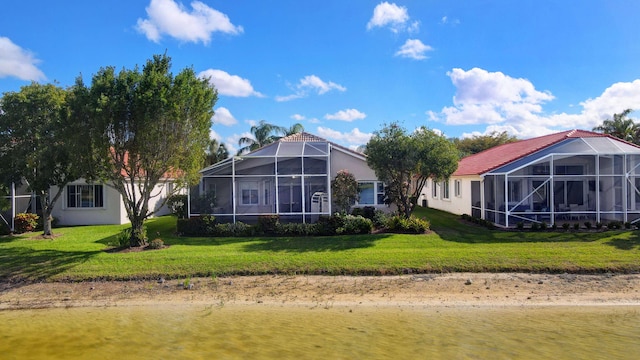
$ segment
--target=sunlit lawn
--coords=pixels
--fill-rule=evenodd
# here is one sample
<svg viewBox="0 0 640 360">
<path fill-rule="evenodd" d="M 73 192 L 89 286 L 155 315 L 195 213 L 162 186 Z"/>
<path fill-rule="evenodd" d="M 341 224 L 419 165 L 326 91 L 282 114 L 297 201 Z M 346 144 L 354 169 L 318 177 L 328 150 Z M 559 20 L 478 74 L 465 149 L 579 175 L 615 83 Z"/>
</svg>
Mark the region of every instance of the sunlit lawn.
<svg viewBox="0 0 640 360">
<path fill-rule="evenodd" d="M 640 272 L 640 240 L 638 231 L 580 232 L 567 231 L 545 232 L 509 232 L 487 229 L 460 222 L 457 216 L 434 210 L 419 208 L 415 214 L 428 218 L 432 223 L 433 233 L 425 235 L 380 234 L 355 236 L 286 238 L 276 237 L 232 238 L 202 238 L 180 237 L 175 235 L 175 218 L 167 217 L 149 220 L 148 227 L 149 238 L 161 237 L 169 247 L 161 250 L 149 250 L 137 252 L 106 252 L 117 233 L 126 226 L 91 226 L 54 229 L 57 236 L 54 240 L 37 238 L 39 233 L 30 233 L 12 237 L 0 237 L 0 280 L 50 280 L 125 279 L 156 278 L 162 276 L 169 278 L 239 274 L 392 274 L 428 272 L 499 272 L 510 271 L 533 272 Z"/>
</svg>

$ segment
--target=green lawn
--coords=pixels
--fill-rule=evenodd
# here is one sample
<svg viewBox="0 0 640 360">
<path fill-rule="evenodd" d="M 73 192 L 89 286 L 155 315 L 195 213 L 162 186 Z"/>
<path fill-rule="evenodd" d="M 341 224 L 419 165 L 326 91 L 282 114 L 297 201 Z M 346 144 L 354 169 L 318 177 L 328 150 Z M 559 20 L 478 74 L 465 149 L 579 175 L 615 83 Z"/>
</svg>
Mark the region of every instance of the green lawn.
<svg viewBox="0 0 640 360">
<path fill-rule="evenodd" d="M 37 239 L 37 232 L 13 237 L 0 237 L 0 280 L 45 280 L 132 279 L 165 277 L 170 278 L 239 274 L 399 274 L 409 272 L 485 272 L 517 271 L 524 272 L 640 272 L 640 231 L 612 231 L 599 233 L 553 232 L 515 232 L 493 231 L 459 222 L 458 217 L 434 210 L 419 208 L 415 214 L 428 218 L 432 223 L 433 233 L 426 235 L 409 235 L 387 234 L 329 237 L 289 238 L 195 238 L 174 236 L 175 219 L 169 216 L 148 221 L 149 238 L 160 237 L 171 247 L 160 250 L 123 253 L 106 252 L 107 245 L 124 226 L 106 226 L 70 227 L 53 230 L 58 236 L 54 240 Z"/>
</svg>

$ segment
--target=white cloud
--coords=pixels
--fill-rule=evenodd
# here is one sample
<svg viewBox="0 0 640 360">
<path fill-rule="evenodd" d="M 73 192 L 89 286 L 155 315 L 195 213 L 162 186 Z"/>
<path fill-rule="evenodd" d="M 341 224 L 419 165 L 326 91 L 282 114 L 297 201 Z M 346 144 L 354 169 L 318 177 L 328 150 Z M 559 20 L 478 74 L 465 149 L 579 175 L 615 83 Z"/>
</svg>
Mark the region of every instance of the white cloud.
<svg viewBox="0 0 640 360">
<path fill-rule="evenodd" d="M 372 17 L 367 24 L 367 29 L 370 30 L 375 27 L 383 27 L 388 26 L 391 31 L 395 33 L 405 30 L 412 32 L 418 31 L 419 22 L 415 21 L 408 25 L 410 19 L 407 8 L 403 6 L 399 6 L 394 3 L 389 3 L 385 1 L 379 4 L 374 8 Z"/>
<path fill-rule="evenodd" d="M 432 51 L 433 49 L 432 47 L 423 43 L 417 39 L 408 39 L 394 55 L 397 56 L 419 60 L 425 59 L 428 57 L 424 54 L 428 51 Z"/>
<path fill-rule="evenodd" d="M 210 134 L 209 138 L 212 140 L 214 139 L 220 142 L 222 138 L 221 137 L 215 130 L 211 129 L 210 130 Z"/>
<path fill-rule="evenodd" d="M 222 70 L 213 69 L 209 69 L 199 73 L 197 77 L 204 78 L 208 78 L 210 84 L 214 85 L 219 94 L 228 96 L 239 97 L 247 97 L 252 96 L 263 97 L 264 95 L 254 90 L 254 89 L 249 80 L 240 77 L 236 75 L 231 75 Z"/>
<path fill-rule="evenodd" d="M 227 148 L 230 154 L 234 155 L 238 152 L 239 147 L 238 143 L 239 139 L 243 137 L 254 138 L 252 134 L 249 132 L 244 132 L 240 134 L 234 134 L 230 136 L 227 137 L 225 141 L 225 145 Z"/>
<path fill-rule="evenodd" d="M 196 43 L 201 41 L 205 44 L 209 43 L 213 32 L 220 32 L 235 35 L 243 32 L 243 27 L 233 25 L 227 15 L 208 6 L 202 2 L 198 1 L 191 2 L 192 11 L 188 11 L 182 3 L 177 3 L 172 0 L 152 0 L 146 10 L 148 17 L 147 19 L 138 19 L 136 28 L 140 32 L 146 35 L 148 39 L 158 43 L 163 34 L 166 34 L 182 41 L 192 42 Z"/>
<path fill-rule="evenodd" d="M 40 61 L 33 56 L 33 54 L 15 44 L 8 37 L 0 37 L 0 78 L 11 76 L 23 80 L 31 80 L 33 81 L 46 80 L 44 73 L 35 65 L 40 62 Z"/>
<path fill-rule="evenodd" d="M 314 124 L 318 124 L 322 122 L 318 119 L 316 118 L 312 118 L 308 120 L 308 122 Z"/>
<path fill-rule="evenodd" d="M 237 120 L 236 120 L 228 109 L 224 107 L 220 107 L 215 110 L 214 117 L 213 115 L 212 119 L 213 124 L 218 124 L 226 126 L 231 126 L 237 124 Z"/>
<path fill-rule="evenodd" d="M 301 121 L 305 119 L 305 116 L 299 114 L 295 114 L 291 116 L 292 119 L 297 121 Z"/>
<path fill-rule="evenodd" d="M 324 119 L 333 120 L 337 120 L 349 122 L 360 119 L 364 119 L 366 116 L 366 114 L 361 112 L 356 109 L 346 109 L 337 112 L 333 114 L 326 114 Z"/>
<path fill-rule="evenodd" d="M 363 133 L 357 128 L 352 129 L 350 132 L 343 133 L 333 129 L 321 127 L 317 127 L 317 132 L 319 136 L 332 140 L 336 142 L 351 145 L 359 145 L 366 144 L 372 136 L 372 133 Z"/>
<path fill-rule="evenodd" d="M 285 96 L 276 96 L 275 100 L 279 102 L 289 101 L 295 99 L 306 97 L 310 91 L 314 91 L 320 95 L 324 94 L 332 90 L 336 90 L 342 92 L 346 91 L 346 87 L 330 81 L 326 82 L 315 75 L 307 75 L 299 81 L 295 88 L 296 92 L 293 94 Z"/>
<path fill-rule="evenodd" d="M 251 127 L 255 126 L 259 123 L 257 122 L 259 121 L 253 120 L 248 119 L 244 121 L 246 123 Z"/>
<path fill-rule="evenodd" d="M 640 79 L 629 82 L 621 82 L 611 85 L 598 97 L 586 100 L 580 103 L 582 110 L 578 113 L 546 114 L 542 106 L 555 98 L 549 91 L 538 91 L 529 80 L 513 78 L 500 72 L 488 72 L 482 69 L 476 68 L 467 71 L 455 69 L 448 73 L 457 91 L 453 99 L 453 106 L 444 107 L 439 113 L 431 111 L 425 113 L 431 121 L 441 121 L 451 125 L 487 125 L 485 134 L 495 131 L 505 131 L 521 138 L 527 138 L 575 128 L 590 130 L 604 120 L 628 108 L 634 109 L 640 101 Z M 476 133 L 466 133 L 462 136 L 470 136 Z"/>
</svg>

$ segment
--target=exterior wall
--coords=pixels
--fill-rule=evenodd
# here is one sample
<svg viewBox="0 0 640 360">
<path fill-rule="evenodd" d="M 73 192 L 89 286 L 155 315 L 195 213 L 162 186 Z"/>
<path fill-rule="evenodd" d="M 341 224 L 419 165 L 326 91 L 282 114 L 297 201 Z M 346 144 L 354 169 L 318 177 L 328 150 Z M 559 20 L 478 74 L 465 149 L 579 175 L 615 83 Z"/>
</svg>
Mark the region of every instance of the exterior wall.
<svg viewBox="0 0 640 360">
<path fill-rule="evenodd" d="M 120 196 L 120 194 L 113 188 L 104 184 L 103 189 L 103 196 L 104 202 L 102 208 L 69 208 L 67 202 L 67 189 L 64 189 L 62 194 L 56 203 L 53 211 L 52 216 L 57 219 L 60 225 L 91 225 L 120 224 L 129 223 Z M 81 179 L 68 184 L 71 185 L 86 184 L 85 180 Z M 57 191 L 57 187 L 53 187 L 52 192 Z"/>
<path fill-rule="evenodd" d="M 449 180 L 449 199 L 443 199 L 442 194 L 442 183 L 437 184 L 436 193 L 437 191 L 437 196 L 433 198 L 433 183 L 430 178 L 422 191 L 418 202 L 419 206 L 423 204 L 423 200 L 426 200 L 428 207 L 448 212 L 459 215 L 472 213 L 471 204 L 471 181 L 481 181 L 480 176 L 465 176 L 463 177 L 451 177 Z M 455 193 L 455 182 L 460 180 L 460 193 L 457 197 Z"/>
<path fill-rule="evenodd" d="M 129 223 L 125 207 L 120 195 L 117 190 L 110 186 L 104 184 L 103 189 L 103 206 L 99 208 L 76 208 L 68 207 L 67 200 L 67 189 L 64 189 L 54 208 L 52 215 L 57 219 L 60 225 L 96 225 L 119 224 Z M 160 206 L 170 191 L 167 181 L 157 184 L 152 193 L 152 197 L 149 201 L 149 208 L 157 211 L 154 216 L 160 216 L 169 214 L 169 209 L 165 206 Z M 87 183 L 82 179 L 72 182 L 68 185 L 82 185 Z M 51 191 L 57 191 L 57 187 L 53 187 Z"/>
<path fill-rule="evenodd" d="M 335 178 L 339 170 L 348 170 L 355 177 L 358 182 L 374 181 L 378 181 L 374 170 L 369 167 L 366 160 L 358 158 L 346 153 L 339 149 L 333 148 L 330 155 L 330 167 L 331 179 Z M 396 210 L 395 205 L 388 206 L 384 204 L 372 205 L 360 205 L 356 204 L 354 207 L 372 206 L 386 212 L 391 212 Z"/>
</svg>

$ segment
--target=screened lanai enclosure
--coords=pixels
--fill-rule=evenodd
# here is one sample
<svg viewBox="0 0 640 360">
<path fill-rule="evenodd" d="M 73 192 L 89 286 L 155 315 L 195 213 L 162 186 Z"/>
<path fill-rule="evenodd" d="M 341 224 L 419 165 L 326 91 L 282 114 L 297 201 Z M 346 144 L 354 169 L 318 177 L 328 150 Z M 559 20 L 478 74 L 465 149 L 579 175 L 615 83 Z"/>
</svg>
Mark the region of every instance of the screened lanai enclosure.
<svg viewBox="0 0 640 360">
<path fill-rule="evenodd" d="M 473 181 L 471 185 L 472 195 L 472 213 L 477 216 L 484 213 L 484 218 L 502 226 L 515 226 L 518 222 L 531 223 L 599 222 L 620 221 L 634 223 L 640 221 L 640 148 L 610 137 L 581 137 L 568 139 L 493 170 L 484 174 L 482 181 Z"/>
<path fill-rule="evenodd" d="M 279 141 L 245 155 L 232 157 L 202 170 L 202 179 L 199 185 L 190 190 L 190 216 L 213 214 L 219 222 L 236 222 L 255 223 L 259 215 L 278 214 L 281 222 L 316 222 L 320 215 L 330 215 L 330 143 L 325 141 Z"/>
</svg>

